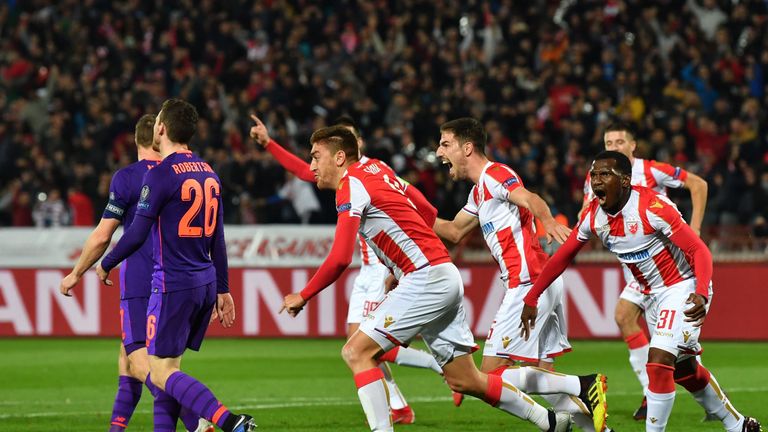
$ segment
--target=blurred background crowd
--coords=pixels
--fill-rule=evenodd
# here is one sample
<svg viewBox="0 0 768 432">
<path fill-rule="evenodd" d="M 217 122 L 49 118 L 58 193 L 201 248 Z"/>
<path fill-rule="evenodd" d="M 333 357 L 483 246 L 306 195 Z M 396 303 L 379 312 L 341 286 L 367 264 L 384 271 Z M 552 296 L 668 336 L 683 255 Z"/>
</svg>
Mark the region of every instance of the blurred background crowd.
<svg viewBox="0 0 768 432">
<path fill-rule="evenodd" d="M 451 218 L 466 202 L 469 185 L 450 181 L 434 156 L 441 123 L 460 116 L 481 118 L 489 134 L 488 156 L 515 168 L 526 184 L 573 224 L 582 201 L 582 187 L 591 157 L 602 149 L 602 127 L 615 118 L 635 126 L 639 157 L 652 158 L 686 168 L 709 181 L 709 196 L 704 229 L 707 236 L 740 231 L 753 238 L 768 236 L 768 133 L 765 116 L 768 105 L 768 0 L 588 0 L 536 1 L 346 0 L 331 1 L 139 0 L 27 0 L 2 2 L 0 12 L 0 226 L 94 226 L 106 204 L 111 173 L 136 159 L 132 128 L 143 113 L 156 113 L 164 99 L 177 96 L 195 104 L 201 117 L 192 149 L 211 162 L 223 181 L 226 223 L 334 223 L 333 197 L 291 177 L 247 136 L 252 112 L 262 117 L 274 139 L 308 160 L 308 137 L 315 128 L 333 123 L 341 115 L 350 115 L 360 126 L 370 156 L 386 160 L 405 179 L 418 186 L 437 207 L 441 217 Z M 690 208 L 688 192 L 670 192 L 686 215 Z"/>
</svg>

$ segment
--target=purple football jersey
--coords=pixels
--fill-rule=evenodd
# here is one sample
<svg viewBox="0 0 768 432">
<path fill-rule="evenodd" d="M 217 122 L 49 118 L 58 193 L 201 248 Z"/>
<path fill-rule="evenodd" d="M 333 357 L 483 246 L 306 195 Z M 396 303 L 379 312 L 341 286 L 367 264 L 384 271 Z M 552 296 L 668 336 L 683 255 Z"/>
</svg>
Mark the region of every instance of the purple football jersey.
<svg viewBox="0 0 768 432">
<path fill-rule="evenodd" d="M 103 213 L 103 218 L 120 220 L 126 230 L 133 222 L 136 211 L 143 179 L 146 172 L 159 164 L 160 160 L 140 160 L 117 171 L 111 180 L 109 192 L 109 201 Z M 138 250 L 125 259 L 120 267 L 120 298 L 125 299 L 139 297 L 149 297 L 151 286 L 151 272 L 153 267 L 152 248 L 152 240 L 148 238 Z"/>
<path fill-rule="evenodd" d="M 179 291 L 198 287 L 216 281 L 217 275 L 211 259 L 211 249 L 215 237 L 223 238 L 223 206 L 221 202 L 221 184 L 219 178 L 208 164 L 189 151 L 181 151 L 169 155 L 156 167 L 145 174 L 136 213 L 137 217 L 147 217 L 156 221 L 152 228 L 154 267 L 152 278 L 152 292 Z"/>
</svg>

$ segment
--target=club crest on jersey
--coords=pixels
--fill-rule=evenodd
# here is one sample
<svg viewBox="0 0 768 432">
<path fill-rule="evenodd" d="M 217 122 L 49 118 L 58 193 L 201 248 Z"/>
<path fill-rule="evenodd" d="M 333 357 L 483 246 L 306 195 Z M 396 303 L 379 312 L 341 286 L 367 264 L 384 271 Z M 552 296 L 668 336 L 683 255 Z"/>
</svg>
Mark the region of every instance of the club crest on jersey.
<svg viewBox="0 0 768 432">
<path fill-rule="evenodd" d="M 639 221 L 635 220 L 627 220 L 627 226 L 628 230 L 631 234 L 635 234 L 638 232 L 639 226 Z"/>
<path fill-rule="evenodd" d="M 378 174 L 381 170 L 375 163 L 368 165 L 362 170 L 372 175 L 374 175 Z"/>
<path fill-rule="evenodd" d="M 504 336 L 502 339 L 502 344 L 505 349 L 507 348 L 511 341 L 511 338 L 507 336 Z"/>
<path fill-rule="evenodd" d="M 149 209 L 150 205 L 147 201 L 150 194 L 150 189 L 148 185 L 144 185 L 141 190 L 139 203 L 137 204 L 137 208 L 140 209 L 145 210 Z"/>
<path fill-rule="evenodd" d="M 384 328 L 387 328 L 395 322 L 394 318 L 391 316 L 385 316 L 384 323 Z"/>
</svg>

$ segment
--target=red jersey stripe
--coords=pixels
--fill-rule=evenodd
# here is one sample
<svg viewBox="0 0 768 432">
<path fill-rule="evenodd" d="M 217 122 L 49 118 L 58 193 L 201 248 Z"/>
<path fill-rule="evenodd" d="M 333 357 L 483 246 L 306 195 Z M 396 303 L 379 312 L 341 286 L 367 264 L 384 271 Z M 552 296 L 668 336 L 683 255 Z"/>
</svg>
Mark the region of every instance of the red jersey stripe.
<svg viewBox="0 0 768 432">
<path fill-rule="evenodd" d="M 496 234 L 500 245 L 502 249 L 502 255 L 503 263 L 508 272 L 509 278 L 508 283 L 508 287 L 516 287 L 521 283 L 519 274 L 520 274 L 520 257 L 512 231 L 511 226 L 498 231 Z"/>
<path fill-rule="evenodd" d="M 621 237 L 625 236 L 624 218 L 621 212 L 614 217 L 608 215 L 608 220 L 610 228 L 610 235 L 614 236 Z"/>
<path fill-rule="evenodd" d="M 659 271 L 665 286 L 669 287 L 684 280 L 681 275 L 676 263 L 671 253 L 665 245 L 664 248 L 658 253 L 652 257 L 655 264 Z"/>
<path fill-rule="evenodd" d="M 643 292 L 646 294 L 650 293 L 651 289 L 650 285 L 637 265 L 633 263 L 626 263 L 627 267 L 629 268 L 635 279 L 643 288 Z"/>
<path fill-rule="evenodd" d="M 407 274 L 417 269 L 411 260 L 392 238 L 383 231 L 380 231 L 372 240 L 377 246 L 397 267 L 401 269 L 404 274 Z"/>
</svg>

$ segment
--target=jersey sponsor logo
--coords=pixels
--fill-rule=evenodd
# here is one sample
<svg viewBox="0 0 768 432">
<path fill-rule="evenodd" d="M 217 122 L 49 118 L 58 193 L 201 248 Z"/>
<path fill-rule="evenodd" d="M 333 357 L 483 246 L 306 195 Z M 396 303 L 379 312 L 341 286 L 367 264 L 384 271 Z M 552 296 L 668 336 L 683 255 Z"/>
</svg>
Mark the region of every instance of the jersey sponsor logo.
<svg viewBox="0 0 768 432">
<path fill-rule="evenodd" d="M 493 222 L 487 222 L 481 226 L 481 229 L 484 235 L 487 235 L 491 233 L 495 232 L 495 228 L 493 224 Z"/>
<path fill-rule="evenodd" d="M 141 190 L 139 203 L 137 204 L 137 208 L 140 209 L 144 210 L 148 210 L 150 207 L 148 200 L 150 193 L 150 189 L 148 185 L 144 185 Z"/>
<path fill-rule="evenodd" d="M 368 165 L 362 170 L 372 175 L 375 175 L 382 171 L 381 170 L 375 163 Z"/>
<path fill-rule="evenodd" d="M 351 204 L 352 203 L 348 202 L 337 206 L 336 209 L 337 209 L 337 213 L 342 213 L 351 210 Z"/>
<path fill-rule="evenodd" d="M 647 249 L 638 251 L 618 254 L 619 259 L 623 262 L 638 262 L 646 260 L 651 257 Z"/>
<path fill-rule="evenodd" d="M 109 203 L 106 207 L 106 210 L 119 216 L 122 216 L 124 212 L 124 209 L 118 207 L 113 204 Z"/>
<path fill-rule="evenodd" d="M 515 176 L 509 178 L 502 183 L 504 187 L 509 187 L 514 184 L 518 182 L 518 180 Z"/>
</svg>

